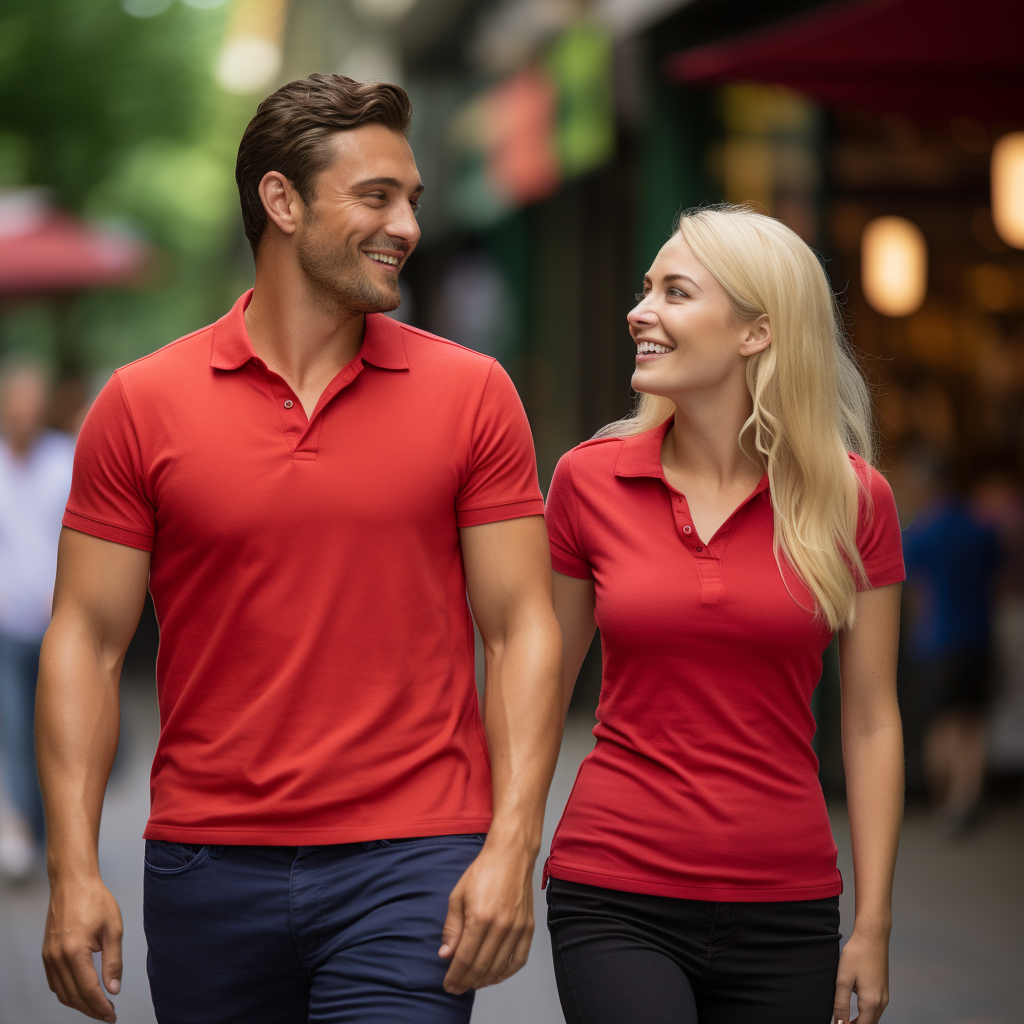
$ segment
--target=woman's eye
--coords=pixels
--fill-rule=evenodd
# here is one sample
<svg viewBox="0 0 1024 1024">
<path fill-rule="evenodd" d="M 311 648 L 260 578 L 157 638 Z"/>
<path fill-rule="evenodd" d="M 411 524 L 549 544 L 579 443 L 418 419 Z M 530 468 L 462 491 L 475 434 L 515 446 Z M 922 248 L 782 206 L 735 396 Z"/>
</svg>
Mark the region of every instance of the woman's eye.
<svg viewBox="0 0 1024 1024">
<path fill-rule="evenodd" d="M 667 294 L 671 296 L 688 297 L 686 293 L 676 288 L 669 289 Z"/>
<path fill-rule="evenodd" d="M 637 303 L 642 302 L 646 297 L 645 293 L 641 292 L 637 292 L 639 293 L 635 293 L 634 298 Z"/>
</svg>

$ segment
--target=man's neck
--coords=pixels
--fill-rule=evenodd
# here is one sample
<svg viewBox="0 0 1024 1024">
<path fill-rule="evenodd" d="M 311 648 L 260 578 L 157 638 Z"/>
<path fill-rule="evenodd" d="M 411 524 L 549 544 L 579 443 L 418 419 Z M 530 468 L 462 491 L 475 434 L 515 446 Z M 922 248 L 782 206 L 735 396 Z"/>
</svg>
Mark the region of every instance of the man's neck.
<svg viewBox="0 0 1024 1024">
<path fill-rule="evenodd" d="M 254 293 L 244 315 L 247 332 L 256 354 L 291 386 L 310 416 L 320 395 L 341 369 L 357 356 L 362 343 L 366 315 L 341 308 L 317 291 L 294 264 L 290 266 L 276 266 L 263 273 L 258 266 Z"/>
</svg>

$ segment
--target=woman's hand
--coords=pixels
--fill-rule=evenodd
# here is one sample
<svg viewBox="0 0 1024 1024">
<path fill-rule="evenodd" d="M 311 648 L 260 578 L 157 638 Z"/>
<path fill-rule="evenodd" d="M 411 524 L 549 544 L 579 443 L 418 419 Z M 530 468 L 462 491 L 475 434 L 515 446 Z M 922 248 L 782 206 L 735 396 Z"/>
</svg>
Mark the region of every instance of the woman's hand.
<svg viewBox="0 0 1024 1024">
<path fill-rule="evenodd" d="M 859 933 L 856 927 L 841 953 L 833 1011 L 835 1024 L 850 1024 L 851 994 L 856 991 L 858 1008 L 857 1024 L 876 1024 L 888 1003 L 888 934 L 882 932 L 871 935 Z"/>
</svg>

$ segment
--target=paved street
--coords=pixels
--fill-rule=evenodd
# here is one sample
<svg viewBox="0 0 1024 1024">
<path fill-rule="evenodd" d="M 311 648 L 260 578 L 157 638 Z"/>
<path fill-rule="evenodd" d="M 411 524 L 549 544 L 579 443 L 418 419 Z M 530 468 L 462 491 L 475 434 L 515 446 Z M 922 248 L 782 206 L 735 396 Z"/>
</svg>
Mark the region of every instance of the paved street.
<svg viewBox="0 0 1024 1024">
<path fill-rule="evenodd" d="M 992 810 L 972 836 L 952 844 L 941 841 L 922 814 L 912 813 L 906 822 L 897 876 L 890 1007 L 884 1018 L 886 1024 L 1019 1024 L 1020 999 L 1015 986 L 1024 957 L 1024 884 L 1020 865 L 1024 839 L 1024 809 L 1019 805 Z M 103 876 L 120 903 L 125 921 L 125 968 L 123 990 L 117 1001 L 120 1024 L 149 1024 L 154 1021 L 145 974 L 145 945 L 141 926 L 142 830 L 148 807 L 148 769 L 156 734 L 155 702 L 146 687 L 127 687 L 124 702 L 125 734 L 129 737 L 105 806 L 100 851 Z M 59 1005 L 46 987 L 38 952 L 46 904 L 46 885 L 41 879 L 15 888 L 0 886 L 0 1024 L 56 1024 L 84 1019 Z M 473 1024 L 559 1024 L 560 1019 L 544 926 L 543 898 L 538 889 L 538 931 L 530 963 L 515 979 L 479 994 Z M 579 762 L 591 746 L 587 723 L 576 721 L 569 725 L 551 796 L 545 838 L 546 845 L 569 792 Z M 849 933 L 853 907 L 848 831 L 842 809 L 836 807 L 833 820 L 848 891 L 843 900 L 843 933 Z"/>
</svg>

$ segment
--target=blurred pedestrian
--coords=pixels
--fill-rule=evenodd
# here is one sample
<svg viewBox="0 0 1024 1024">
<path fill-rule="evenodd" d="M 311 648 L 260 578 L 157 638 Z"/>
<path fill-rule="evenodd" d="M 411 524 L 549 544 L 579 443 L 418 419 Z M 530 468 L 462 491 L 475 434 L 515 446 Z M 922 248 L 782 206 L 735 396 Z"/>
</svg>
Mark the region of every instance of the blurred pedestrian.
<svg viewBox="0 0 1024 1024">
<path fill-rule="evenodd" d="M 742 208 L 691 210 L 655 259 L 628 322 L 637 352 L 632 385 L 642 396 L 635 416 L 610 425 L 560 460 L 547 498 L 557 613 L 563 632 L 564 707 L 598 622 L 605 664 L 593 751 L 584 762 L 552 843 L 548 866 L 548 915 L 558 987 L 566 1020 L 580 1024 L 748 1022 L 847 1024 L 855 991 L 861 1024 L 875 1024 L 887 1004 L 891 892 L 902 810 L 903 750 L 895 683 L 902 558 L 896 506 L 888 484 L 873 467 L 868 389 L 840 337 L 830 285 L 814 252 L 783 223 Z M 840 956 L 838 857 L 811 745 L 815 727 L 810 704 L 834 630 L 839 633 L 843 745 L 856 873 L 857 921 Z"/>
<path fill-rule="evenodd" d="M 121 913 L 100 875 L 96 854 L 102 799 L 117 745 L 118 672 L 149 587 L 160 624 L 157 684 L 162 726 L 151 778 L 151 814 L 146 829 L 144 908 L 150 988 L 159 1021 L 377 1021 L 463 1024 L 470 1016 L 475 988 L 501 981 L 524 964 L 533 932 L 532 880 L 546 797 L 561 736 L 558 693 L 559 634 L 551 603 L 550 562 L 529 423 L 511 381 L 497 361 L 384 316 L 400 304 L 399 272 L 420 238 L 415 213 L 423 186 L 407 138 L 412 106 L 400 87 L 314 74 L 283 87 L 262 103 L 241 139 L 236 174 L 257 281 L 222 319 L 114 373 L 84 423 L 60 549 L 53 621 L 44 642 L 38 703 L 39 763 L 47 809 L 51 896 L 43 955 L 49 983 L 61 1002 L 105 1021 L 115 1016 L 93 966 L 92 951 L 102 949 L 102 983 L 115 995 L 121 978 Z M 475 685 L 473 630 L 467 591 L 487 652 L 484 722 Z"/>
<path fill-rule="evenodd" d="M 31 869 L 44 832 L 43 812 L 36 769 L 33 720 L 40 647 L 50 616 L 61 518 L 71 482 L 74 442 L 68 434 L 46 429 L 50 382 L 44 371 L 32 362 L 13 362 L 0 372 L 0 617 L 0 753 L 6 785 L 6 805 L 0 813 L 0 870 L 10 878 L 23 878 Z"/>
<path fill-rule="evenodd" d="M 993 599 L 1000 558 L 998 535 L 950 486 L 948 466 L 938 454 L 922 448 L 908 456 L 907 476 L 914 487 L 918 514 L 903 536 L 910 607 L 909 655 L 923 731 L 922 756 L 926 782 L 944 828 L 953 834 L 971 822 L 981 798 L 986 763 L 985 712 L 991 694 L 993 673 Z"/>
</svg>

